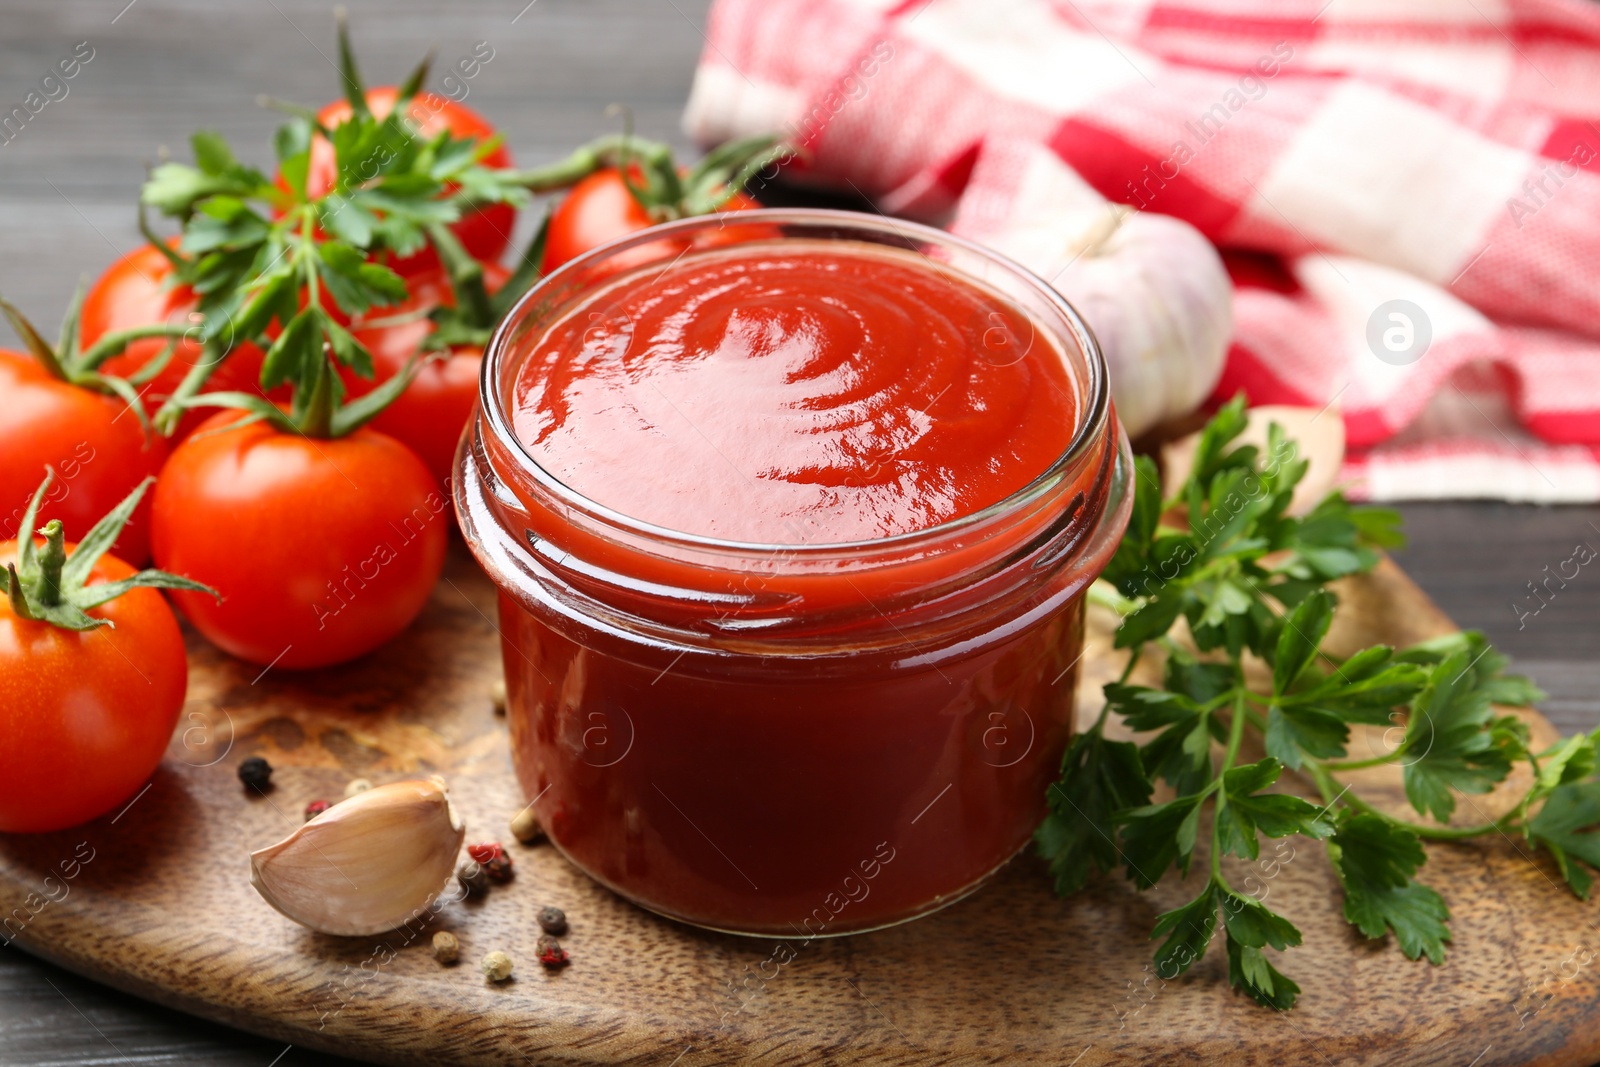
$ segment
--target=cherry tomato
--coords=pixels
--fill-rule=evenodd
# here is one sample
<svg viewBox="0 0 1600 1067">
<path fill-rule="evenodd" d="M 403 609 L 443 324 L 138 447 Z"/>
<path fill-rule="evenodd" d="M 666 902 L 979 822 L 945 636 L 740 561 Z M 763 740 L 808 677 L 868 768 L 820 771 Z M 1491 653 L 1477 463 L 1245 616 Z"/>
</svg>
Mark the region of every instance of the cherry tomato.
<svg viewBox="0 0 1600 1067">
<path fill-rule="evenodd" d="M 477 402 L 482 349 L 464 346 L 455 349 L 444 358 L 427 360 L 407 390 L 371 423 L 372 427 L 396 438 L 416 452 L 445 489 L 449 485 L 457 444 Z M 373 354 L 374 377 L 366 380 L 345 369 L 341 375 L 351 396 L 361 396 L 396 375 L 417 352 L 433 326 L 424 313 L 436 307 L 455 305 L 455 295 L 442 268 L 407 278 L 411 297 L 399 306 L 374 309 L 351 326 L 353 333 Z M 484 264 L 486 285 L 490 293 L 497 292 L 510 275 L 497 265 Z"/>
<path fill-rule="evenodd" d="M 281 431 L 262 421 L 237 427 L 241 412 L 217 413 L 171 454 L 154 491 L 153 548 L 159 566 L 216 588 L 222 602 L 199 592 L 175 591 L 172 597 L 199 631 L 223 650 L 254 663 L 309 669 L 341 663 L 371 651 L 403 630 L 423 608 L 442 570 L 451 512 L 433 477 L 417 456 L 391 436 L 366 428 L 336 439 L 314 439 Z"/>
<path fill-rule="evenodd" d="M 111 811 L 131 798 L 157 767 L 167 746 L 186 696 L 187 664 L 183 638 L 169 605 L 154 588 L 135 588 L 88 612 L 114 625 L 78 633 L 15 615 L 6 599 L 0 597 L 0 733 L 0 832 L 44 832 L 73 826 Z M 90 571 L 89 585 L 129 578 L 135 569 L 107 554 Z M 16 561 L 17 541 L 0 542 L 0 566 Z M 46 505 L 46 514 L 60 519 L 62 509 Z"/>
<path fill-rule="evenodd" d="M 542 269 L 547 274 L 568 261 L 598 246 L 647 228 L 655 224 L 645 207 L 640 204 L 624 182 L 620 168 L 602 168 L 587 176 L 572 187 L 551 217 Z M 722 207 L 725 212 L 757 209 L 761 205 L 746 194 L 738 193 Z"/>
<path fill-rule="evenodd" d="M 62 521 L 68 538 L 81 537 L 144 479 L 159 470 L 169 448 L 163 438 L 147 433 L 122 400 L 52 378 L 31 356 L 0 349 L 0 511 L 0 538 L 14 539 L 22 534 L 17 528 L 48 464 L 58 472 L 49 495 L 49 515 Z M 149 557 L 150 504 L 147 496 L 119 538 L 113 551 L 136 565 Z"/>
<path fill-rule="evenodd" d="M 187 326 L 199 300 L 190 288 L 179 286 L 169 288 L 165 285 L 172 272 L 171 263 L 155 247 L 144 245 L 114 262 L 86 293 L 80 320 L 81 346 L 86 349 L 110 332 L 163 322 Z M 256 391 L 264 353 L 247 341 L 236 346 L 207 382 L 206 391 Z M 176 388 L 203 353 L 196 334 L 179 338 L 167 366 L 143 389 L 151 410 Z M 129 377 L 161 353 L 169 342 L 163 338 L 147 338 L 134 342 L 102 366 L 103 372 L 121 377 Z M 184 436 L 209 416 L 205 411 L 191 411 L 182 418 L 176 436 Z"/>
<path fill-rule="evenodd" d="M 455 137 L 486 139 L 495 135 L 494 127 L 473 109 L 433 93 L 423 92 L 412 99 L 406 114 L 421 136 L 427 138 L 447 130 Z M 507 249 L 516 220 L 516 209 L 508 204 L 495 204 L 466 215 L 450 226 L 469 253 L 481 261 L 497 260 Z M 324 195 L 334 186 L 337 175 L 333 148 L 325 138 L 318 137 L 313 140 L 307 180 L 307 196 L 314 198 Z M 438 257 L 430 245 L 419 252 L 390 264 L 401 274 L 416 274 L 438 266 Z M 366 98 L 373 115 L 381 119 L 392 111 L 399 91 L 394 86 L 368 89 Z M 352 113 L 348 100 L 340 99 L 325 105 L 318 114 L 319 122 L 331 129 L 349 119 Z M 513 165 L 512 155 L 503 143 L 480 160 L 484 167 L 503 170 Z"/>
</svg>

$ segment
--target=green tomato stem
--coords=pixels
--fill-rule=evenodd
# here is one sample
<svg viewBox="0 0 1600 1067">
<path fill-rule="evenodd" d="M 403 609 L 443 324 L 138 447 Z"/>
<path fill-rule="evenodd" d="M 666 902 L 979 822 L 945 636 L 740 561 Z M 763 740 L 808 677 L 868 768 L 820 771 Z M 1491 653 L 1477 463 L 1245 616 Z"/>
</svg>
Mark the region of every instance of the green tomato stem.
<svg viewBox="0 0 1600 1067">
<path fill-rule="evenodd" d="M 40 578 L 37 596 L 38 603 L 45 607 L 52 607 L 61 603 L 61 575 L 66 556 L 63 525 L 59 520 L 52 519 L 39 531 L 45 536 L 45 543 L 39 551 Z M 23 532 L 23 536 L 29 536 L 28 532 Z"/>
<path fill-rule="evenodd" d="M 106 334 L 69 366 L 69 373 L 75 376 L 98 370 L 104 363 L 122 353 L 130 343 L 151 337 L 180 338 L 186 335 L 192 327 L 177 326 L 163 323 L 135 327 Z"/>
<path fill-rule="evenodd" d="M 450 229 L 442 224 L 434 224 L 427 227 L 428 235 L 448 273 L 450 282 L 459 305 L 471 315 L 474 325 L 481 328 L 491 328 L 495 323 L 495 316 L 485 284 L 482 264 L 473 258 Z"/>
<path fill-rule="evenodd" d="M 649 166 L 671 166 L 671 151 L 668 145 L 618 134 L 605 136 L 577 149 L 566 158 L 540 168 L 500 171 L 497 175 L 500 181 L 521 186 L 535 193 L 549 192 L 569 187 L 598 170 L 608 166 L 618 166 L 624 157 L 642 162 Z"/>
<path fill-rule="evenodd" d="M 213 342 L 208 342 L 204 348 L 202 358 L 192 365 L 180 383 L 156 413 L 152 420 L 158 432 L 169 437 L 175 430 L 186 409 L 183 402 L 199 394 L 227 353 L 217 354 Z"/>
<path fill-rule="evenodd" d="M 301 432 L 309 438 L 327 438 L 332 436 L 332 418 L 334 407 L 334 375 L 328 364 L 328 360 L 324 357 L 320 362 L 314 384 L 304 406 L 304 413 L 298 424 Z"/>
</svg>

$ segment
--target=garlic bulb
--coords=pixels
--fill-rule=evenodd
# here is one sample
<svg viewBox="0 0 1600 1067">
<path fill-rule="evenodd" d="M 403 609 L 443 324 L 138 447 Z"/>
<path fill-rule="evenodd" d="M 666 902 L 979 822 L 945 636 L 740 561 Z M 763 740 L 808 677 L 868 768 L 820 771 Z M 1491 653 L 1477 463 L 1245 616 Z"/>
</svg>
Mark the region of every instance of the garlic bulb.
<svg viewBox="0 0 1600 1067">
<path fill-rule="evenodd" d="M 1047 148 L 1040 145 L 997 143 L 980 160 L 972 184 L 1007 191 L 976 197 L 957 219 L 955 230 L 987 244 L 1039 274 L 1076 307 L 1095 334 L 1108 364 L 1111 388 L 1121 422 L 1132 437 L 1192 411 L 1210 394 L 1220 376 L 1232 328 L 1232 286 L 1217 251 L 1198 230 L 1178 219 L 1110 202 Z M 993 176 L 986 170 L 992 149 Z"/>
<path fill-rule="evenodd" d="M 1094 332 L 1108 364 L 1112 390 L 1119 417 L 1130 436 L 1135 436 L 1165 421 L 1192 412 L 1210 393 L 1220 376 L 1232 327 L 1232 289 L 1217 252 L 1200 233 L 1179 219 L 1113 205 L 1104 213 L 1102 227 L 1052 283 L 1081 313 Z"/>
<path fill-rule="evenodd" d="M 449 802 L 442 780 L 434 779 L 393 783 L 362 792 L 337 804 L 305 824 L 281 842 L 251 854 L 252 883 L 269 904 L 294 921 L 315 930 L 335 935 L 370 935 L 390 930 L 420 915 L 434 901 L 452 875 L 466 829 Z"/>
</svg>

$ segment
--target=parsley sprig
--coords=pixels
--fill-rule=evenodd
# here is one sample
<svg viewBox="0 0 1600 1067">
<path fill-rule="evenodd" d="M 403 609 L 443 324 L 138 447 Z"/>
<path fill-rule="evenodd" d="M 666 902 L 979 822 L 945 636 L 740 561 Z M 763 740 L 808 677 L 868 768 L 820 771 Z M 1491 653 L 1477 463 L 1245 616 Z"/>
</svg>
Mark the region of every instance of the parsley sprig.
<svg viewBox="0 0 1600 1067">
<path fill-rule="evenodd" d="M 296 110 L 274 138 L 277 179 L 239 160 L 219 134 L 199 131 L 191 139 L 194 164 L 165 162 L 153 170 L 142 192 L 142 203 L 180 220 L 183 233 L 174 250 L 144 226 L 147 236 L 173 263 L 175 280 L 198 294 L 205 354 L 155 417 L 158 425 L 170 429 L 184 408 L 206 404 L 244 408 L 255 416 L 311 436 L 340 436 L 368 422 L 409 385 L 416 365 L 348 404 L 336 368 L 342 365 L 365 377 L 373 376 L 372 356 L 341 321 L 406 299 L 405 280 L 379 259 L 412 255 L 473 205 L 526 202 L 528 190 L 480 163 L 498 141 L 454 138 L 448 131 L 424 138 L 406 116 L 429 71 L 425 59 L 398 90 L 394 108 L 380 118 L 371 111 L 342 20 L 339 29 L 342 79 L 352 115 L 330 129 L 308 111 Z M 287 414 L 260 396 L 238 393 L 196 395 L 219 363 L 244 341 L 263 347 L 262 389 L 293 385 L 293 401 Z M 329 187 L 313 196 L 309 180 L 314 139 L 323 138 L 332 149 L 335 175 Z"/>
<path fill-rule="evenodd" d="M 311 110 L 278 103 L 291 116 L 273 138 L 277 178 L 239 160 L 221 135 L 202 131 L 192 136 L 193 163 L 166 162 L 154 168 L 142 191 L 141 204 L 180 221 L 183 236 L 173 249 L 141 217 L 141 230 L 174 266 L 174 283 L 190 286 L 197 295 L 203 356 L 154 417 L 156 425 L 169 433 L 186 408 L 205 405 L 239 407 L 281 426 L 313 436 L 341 436 L 370 421 L 408 386 L 416 365 L 347 404 L 337 367 L 371 378 L 372 356 L 344 324 L 375 307 L 393 306 L 408 296 L 404 279 L 386 264 L 433 245 L 457 293 L 456 310 L 434 316 L 437 327 L 425 349 L 484 341 L 495 322 L 538 275 L 543 231 L 508 284 L 492 297 L 486 292 L 482 270 L 448 228 L 464 216 L 493 204 L 527 205 L 533 195 L 569 187 L 603 166 L 620 166 L 640 203 L 659 218 L 715 211 L 757 171 L 788 152 L 772 138 L 754 138 L 722 147 L 681 177 L 666 146 L 623 135 L 603 138 L 548 166 L 530 170 L 485 166 L 501 138 L 457 138 L 447 130 L 425 137 L 409 116 L 430 68 L 426 58 L 398 89 L 393 107 L 381 117 L 372 112 L 342 17 L 339 23 L 340 74 L 351 115 L 330 128 Z M 241 393 L 198 394 L 221 361 L 247 341 L 266 350 L 261 387 L 294 386 L 288 413 L 259 396 Z M 320 139 L 333 149 L 334 178 L 326 190 L 311 184 L 313 144 Z"/>
<path fill-rule="evenodd" d="M 1105 687 L 1106 703 L 1094 725 L 1071 742 L 1036 840 L 1062 895 L 1078 891 L 1095 875 L 1121 867 L 1138 889 L 1149 889 L 1175 867 L 1185 878 L 1202 849 L 1208 869 L 1195 897 L 1155 921 L 1156 971 L 1170 980 L 1203 956 L 1221 925 L 1231 984 L 1261 1004 L 1282 1010 L 1292 1007 L 1301 989 L 1268 956 L 1301 943 L 1294 924 L 1228 882 L 1223 858 L 1257 859 L 1262 838 L 1303 837 L 1323 842 L 1343 890 L 1345 918 L 1370 939 L 1392 934 L 1407 958 L 1444 962 L 1450 909 L 1438 892 L 1416 879 L 1428 856 L 1422 842 L 1518 833 L 1550 854 L 1575 894 L 1586 898 L 1600 860 L 1599 730 L 1533 752 L 1525 721 L 1498 708 L 1531 705 L 1545 696 L 1527 679 L 1504 673 L 1508 662 L 1476 631 L 1452 634 L 1399 650 L 1379 644 L 1339 659 L 1323 647 L 1339 603 L 1329 583 L 1374 567 L 1381 548 L 1399 545 L 1399 516 L 1390 510 L 1354 507 L 1334 492 L 1302 516 L 1289 514 L 1292 497 L 1308 466 L 1279 426 L 1271 425 L 1265 450 L 1237 441 L 1247 425 L 1242 397 L 1225 406 L 1201 432 L 1190 475 L 1165 498 L 1155 463 L 1140 457 L 1130 527 L 1092 596 L 1123 614 L 1114 642 L 1130 656 L 1120 679 Z M 1416 820 L 1397 817 L 1364 800 L 1341 775 L 1381 765 L 1398 765 Z M 1508 813 L 1478 825 L 1452 825 L 1458 799 L 1493 791 L 1523 762 L 1534 782 Z M 1394 747 L 1369 759 L 1349 757 L 1352 726 L 1389 726 Z M 1131 684 L 1135 666 L 1144 658 L 1161 659 L 1161 686 Z M 1286 771 L 1317 789 L 1321 805 L 1282 789 Z M 1246 730 L 1258 733 L 1265 758 L 1241 762 Z M 1141 740 L 1111 740 L 1105 730 L 1114 714 Z M 1182 619 L 1189 642 L 1172 633 Z M 1162 783 L 1172 799 L 1154 799 Z"/>
</svg>

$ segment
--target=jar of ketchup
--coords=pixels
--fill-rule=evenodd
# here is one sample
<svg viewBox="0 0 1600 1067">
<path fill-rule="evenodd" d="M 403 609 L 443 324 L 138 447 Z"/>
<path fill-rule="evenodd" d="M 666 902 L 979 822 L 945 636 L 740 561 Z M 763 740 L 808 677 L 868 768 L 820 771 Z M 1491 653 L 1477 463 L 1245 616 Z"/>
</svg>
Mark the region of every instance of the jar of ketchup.
<svg viewBox="0 0 1600 1067">
<path fill-rule="evenodd" d="M 718 931 L 810 937 L 864 931 L 925 914 L 970 893 L 1031 840 L 1072 728 L 1074 669 L 1082 650 L 1083 591 L 1109 560 L 1128 518 L 1131 464 L 1093 335 L 1049 285 L 986 249 L 921 225 L 839 211 L 782 210 L 683 220 L 616 242 L 565 265 L 527 293 L 495 335 L 484 360 L 481 410 L 458 452 L 455 499 L 468 544 L 499 589 L 512 756 L 521 784 L 555 846 L 601 884 L 657 913 Z"/>
</svg>

